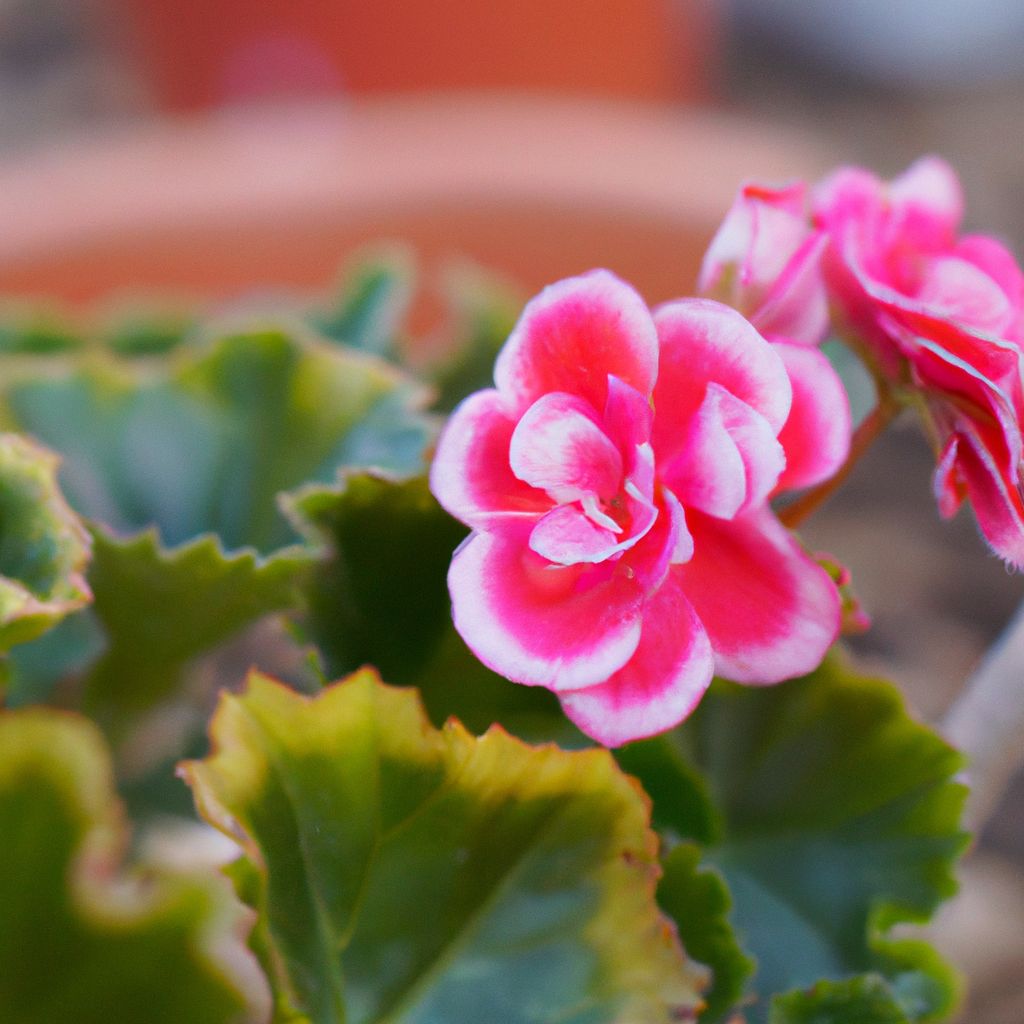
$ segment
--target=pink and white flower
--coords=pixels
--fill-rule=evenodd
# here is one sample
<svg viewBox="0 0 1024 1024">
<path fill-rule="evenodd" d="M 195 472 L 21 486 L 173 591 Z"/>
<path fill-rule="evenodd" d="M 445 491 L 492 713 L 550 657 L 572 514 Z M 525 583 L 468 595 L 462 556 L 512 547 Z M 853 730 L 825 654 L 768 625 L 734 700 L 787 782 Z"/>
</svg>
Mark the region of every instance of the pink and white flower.
<svg viewBox="0 0 1024 1024">
<path fill-rule="evenodd" d="M 814 425 L 830 417 L 823 405 L 839 386 L 825 360 L 811 348 L 780 355 L 738 312 L 710 299 L 679 300 L 651 313 L 635 290 L 604 270 L 553 284 L 530 302 L 495 363 L 495 388 L 475 393 L 458 406 L 441 438 L 431 473 L 432 490 L 444 507 L 474 530 L 454 558 L 448 575 L 455 622 L 467 644 L 486 665 L 516 682 L 551 688 L 577 726 L 603 744 L 616 745 L 662 731 L 681 721 L 699 701 L 715 670 L 745 684 L 769 684 L 810 671 L 818 664 L 839 630 L 840 605 L 833 582 L 777 520 L 767 502 L 782 480 L 811 481 L 833 473 L 843 456 L 814 444 Z M 792 420 L 793 392 L 802 395 L 802 415 Z"/>
<path fill-rule="evenodd" d="M 814 196 L 814 221 L 830 236 L 825 266 L 829 287 L 845 319 L 847 330 L 859 339 L 880 372 L 900 387 L 907 387 L 924 397 L 939 458 L 933 485 L 941 514 L 949 518 L 969 497 L 984 536 L 999 555 L 1018 566 L 1024 566 L 1024 502 L 1021 498 L 1024 401 L 1021 341 L 1024 336 L 1024 277 L 1008 249 L 991 237 L 958 235 L 964 201 L 953 169 L 937 158 L 924 158 L 889 184 L 858 168 L 842 168 L 820 185 Z"/>
<path fill-rule="evenodd" d="M 779 187 L 750 183 L 743 185 L 704 256 L 698 282 L 700 293 L 724 301 L 744 314 L 765 337 L 777 336 L 812 345 L 822 342 L 828 328 L 828 304 L 820 263 L 826 242 L 824 233 L 811 227 L 807 206 L 807 187 L 802 181 Z"/>
</svg>

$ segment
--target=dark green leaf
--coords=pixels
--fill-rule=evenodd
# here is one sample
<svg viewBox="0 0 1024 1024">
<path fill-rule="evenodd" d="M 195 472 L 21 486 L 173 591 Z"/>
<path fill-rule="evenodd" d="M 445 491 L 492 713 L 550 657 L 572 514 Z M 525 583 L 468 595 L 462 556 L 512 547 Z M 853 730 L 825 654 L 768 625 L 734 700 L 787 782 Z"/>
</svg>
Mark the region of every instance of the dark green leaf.
<svg viewBox="0 0 1024 1024">
<path fill-rule="evenodd" d="M 454 721 L 439 732 L 430 726 L 413 692 L 385 688 L 368 669 L 310 700 L 255 674 L 244 696 L 224 695 L 211 732 L 216 754 L 184 769 L 204 815 L 231 836 L 241 836 L 249 860 L 262 876 L 257 905 L 274 953 L 275 985 L 288 1005 L 317 1024 L 362 1022 L 588 1024 L 610 1021 L 667 1022 L 695 1005 L 694 979 L 653 899 L 657 865 L 644 797 L 604 749 L 570 753 L 549 745 L 533 749 L 496 728 L 477 740 Z"/>
<path fill-rule="evenodd" d="M 658 902 L 676 923 L 687 955 L 712 969 L 713 983 L 705 995 L 705 1006 L 700 1019 L 708 1022 L 722 1020 L 742 998 L 746 982 L 754 970 L 755 964 L 741 949 L 729 920 L 732 900 L 724 881 L 715 870 L 699 868 L 701 849 L 692 843 L 675 846 L 664 860 L 664 875 L 658 887 Z"/>
<path fill-rule="evenodd" d="M 31 709 L 0 714 L 0 835 L 0 1021 L 21 1024 L 239 1024 L 261 1020 L 264 983 L 239 939 L 241 910 L 226 887 L 216 879 L 148 872 L 119 877 L 115 870 L 126 838 L 112 789 L 110 760 L 93 725 L 70 715 Z"/>
<path fill-rule="evenodd" d="M 837 982 L 820 982 L 808 990 L 788 993 L 775 999 L 769 1017 L 770 1024 L 910 1024 L 910 1020 L 900 1007 L 888 983 L 878 975 L 868 975 Z"/>
<path fill-rule="evenodd" d="M 887 974 L 904 1010 L 913 1020 L 932 1019 L 948 1012 L 955 995 L 954 981 L 935 953 L 922 943 L 890 940 L 887 931 L 900 922 L 926 922 L 940 901 L 956 891 L 952 865 L 966 843 L 958 825 L 965 789 L 953 780 L 961 765 L 960 755 L 906 713 L 896 688 L 882 681 L 860 677 L 832 656 L 815 674 L 774 687 L 757 688 L 717 682 L 692 717 L 671 739 L 705 776 L 720 819 L 720 836 L 704 851 L 707 861 L 722 871 L 734 899 L 733 922 L 745 948 L 759 964 L 752 988 L 757 1001 L 748 1014 L 752 1021 L 764 1020 L 771 995 L 872 970 Z"/>
</svg>

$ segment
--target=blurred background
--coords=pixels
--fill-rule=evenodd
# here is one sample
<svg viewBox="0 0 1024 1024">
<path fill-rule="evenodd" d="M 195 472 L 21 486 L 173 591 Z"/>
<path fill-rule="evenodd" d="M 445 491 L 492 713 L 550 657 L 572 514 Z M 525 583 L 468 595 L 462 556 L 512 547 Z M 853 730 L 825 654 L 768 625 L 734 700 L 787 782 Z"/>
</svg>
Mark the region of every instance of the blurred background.
<svg viewBox="0 0 1024 1024">
<path fill-rule="evenodd" d="M 838 163 L 859 162 L 891 177 L 924 152 L 939 152 L 959 170 L 967 193 L 968 226 L 1004 236 L 1019 254 L 1024 248 L 1024 7 L 1018 0 L 848 0 L 811 5 L 800 0 L 505 0 L 501 2 L 401 0 L 0 0 L 0 294 L 89 305 L 127 294 L 187 295 L 220 302 L 267 291 L 324 289 L 352 247 L 380 237 L 410 240 L 427 271 L 467 257 L 510 278 L 527 294 L 550 279 L 607 264 L 637 284 L 652 303 L 690 290 L 705 245 L 742 178 L 814 177 Z M 930 493 L 931 454 L 914 428 L 892 430 L 804 535 L 812 546 L 833 551 L 848 564 L 875 626 L 854 643 L 863 662 L 895 677 L 922 718 L 939 723 L 967 675 L 1018 605 L 1023 588 L 981 544 L 968 515 L 940 524 Z M 978 1024 L 1020 1024 L 1024 1010 L 1024 778 L 1016 779 L 967 864 L 964 893 L 939 921 L 937 940 L 972 979 L 965 1019 Z M 427 328 L 434 313 L 427 302 L 415 314 Z"/>
</svg>

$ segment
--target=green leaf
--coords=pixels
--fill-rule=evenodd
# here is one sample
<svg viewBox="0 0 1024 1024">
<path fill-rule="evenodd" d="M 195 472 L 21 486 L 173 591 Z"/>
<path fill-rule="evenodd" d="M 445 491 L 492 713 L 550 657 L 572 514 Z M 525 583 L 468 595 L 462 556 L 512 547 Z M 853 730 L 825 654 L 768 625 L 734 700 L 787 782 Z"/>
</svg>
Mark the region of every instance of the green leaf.
<svg viewBox="0 0 1024 1024">
<path fill-rule="evenodd" d="M 771 1009 L 769 1024 L 910 1024 L 910 1020 L 899 1006 L 888 983 L 878 975 L 867 975 L 838 982 L 820 982 L 807 991 L 792 992 L 776 998 Z"/>
<path fill-rule="evenodd" d="M 228 549 L 252 546 L 266 553 L 296 540 L 277 507 L 277 495 L 310 481 L 331 482 L 340 468 L 373 464 L 397 472 L 418 471 L 430 431 L 419 411 L 427 394 L 395 368 L 366 355 L 273 330 L 232 335 L 212 343 L 178 350 L 173 359 L 124 363 L 97 357 L 78 363 L 50 360 L 25 368 L 0 385 L 10 423 L 50 444 L 66 458 L 62 477 L 70 502 L 79 512 L 122 534 L 156 526 L 165 544 L 176 545 L 207 532 L 216 533 Z"/>
<path fill-rule="evenodd" d="M 242 910 L 218 879 L 150 872 L 122 874 L 116 870 L 126 838 L 113 792 L 109 759 L 96 728 L 78 717 L 36 709 L 0 714 L 0 901 L 0 1020 L 20 1024 L 106 1024 L 113 1020 L 130 1024 L 233 1024 L 260 1019 L 263 982 L 238 937 Z"/>
<path fill-rule="evenodd" d="M 437 388 L 436 410 L 449 411 L 470 393 L 492 385 L 495 358 L 515 324 L 523 305 L 523 298 L 516 289 L 495 275 L 470 264 L 449 267 L 441 285 L 450 320 L 443 332 L 444 346 L 433 356 L 425 374 Z"/>
<path fill-rule="evenodd" d="M 352 474 L 334 488 L 308 488 L 289 497 L 286 507 L 297 528 L 325 553 L 304 587 L 307 611 L 299 621 L 299 634 L 317 645 L 325 678 L 337 678 L 371 663 L 391 682 L 419 687 L 430 717 L 438 725 L 454 714 L 473 732 L 481 732 L 497 721 L 523 739 L 557 739 L 562 745 L 579 746 L 588 743 L 568 722 L 550 691 L 513 684 L 484 667 L 466 648 L 452 626 L 446 576 L 452 553 L 467 533 L 466 528 L 448 515 L 431 496 L 425 477 L 403 481 L 372 474 Z"/>
<path fill-rule="evenodd" d="M 289 497 L 286 508 L 299 529 L 314 543 L 322 546 L 326 554 L 309 582 L 304 631 L 318 646 L 328 678 L 338 678 L 368 663 L 376 666 L 385 677 L 401 684 L 414 683 L 435 652 L 450 619 L 450 606 L 445 579 L 450 556 L 467 531 L 438 506 L 423 477 L 402 482 L 377 475 L 353 474 L 332 488 L 313 487 Z"/>
<path fill-rule="evenodd" d="M 174 691 L 188 662 L 265 614 L 296 604 L 298 581 L 311 564 L 313 554 L 300 548 L 284 549 L 271 559 L 261 559 L 251 549 L 226 555 L 217 539 L 208 535 L 169 551 L 161 547 L 153 530 L 123 541 L 100 529 L 94 529 L 94 559 L 90 575 L 96 594 L 94 610 L 106 636 L 105 651 L 89 672 L 86 683 L 86 708 L 116 735 L 132 716 L 149 708 Z"/>
<path fill-rule="evenodd" d="M 90 552 L 89 536 L 62 496 L 57 481 L 58 457 L 20 436 L 0 434 L 0 653 L 40 636 L 68 614 L 86 604 L 91 597 L 84 575 Z"/>
<path fill-rule="evenodd" d="M 255 673 L 243 696 L 224 695 L 212 727 L 215 755 L 184 767 L 203 816 L 242 843 L 263 882 L 257 907 L 274 951 L 275 985 L 289 1006 L 315 1023 L 384 1021 L 423 1024 L 489 1021 L 576 1024 L 634 1020 L 665 1021 L 695 1006 L 694 978 L 653 899 L 657 862 L 644 797 L 603 749 L 568 753 L 551 746 L 532 748 L 496 728 L 477 740 L 454 720 L 439 731 L 430 727 L 414 692 L 385 688 L 369 669 L 309 700 Z"/>
<path fill-rule="evenodd" d="M 721 1020 L 741 1000 L 747 980 L 754 972 L 755 964 L 741 949 L 729 920 L 732 900 L 722 876 L 712 869 L 699 869 L 701 849 L 693 844 L 683 844 L 673 848 L 664 861 L 664 875 L 658 887 L 658 902 L 676 923 L 680 937 L 688 956 L 711 968 L 713 981 L 705 996 L 701 1019 L 707 1021 Z"/>
<path fill-rule="evenodd" d="M 83 347 L 83 338 L 80 332 L 70 324 L 65 316 L 57 310 L 21 303 L 5 302 L 0 309 L 0 354 L 24 354 L 47 355 L 74 351 Z"/>
<path fill-rule="evenodd" d="M 342 270 L 336 299 L 330 308 L 313 314 L 312 322 L 321 333 L 337 342 L 380 356 L 393 356 L 412 297 L 415 274 L 412 253 L 404 246 L 390 245 L 369 248 L 358 253 Z"/>
<path fill-rule="evenodd" d="M 706 861 L 722 872 L 734 899 L 733 921 L 745 949 L 759 961 L 752 987 L 755 1003 L 747 1013 L 750 1021 L 764 1020 L 771 995 L 873 970 L 887 975 L 904 1011 L 913 1020 L 933 1020 L 949 1011 L 955 999 L 955 981 L 936 954 L 923 943 L 887 937 L 894 924 L 926 922 L 939 903 L 957 890 L 952 868 L 966 841 L 958 825 L 965 789 L 953 780 L 961 765 L 961 755 L 907 715 L 897 689 L 882 681 L 860 677 L 833 655 L 815 674 L 774 687 L 756 688 L 716 682 L 688 723 L 671 735 L 671 742 L 705 777 L 718 816 L 717 834 L 705 850 Z M 675 819 L 670 804 L 654 812 L 685 836 L 689 822 Z"/>
</svg>

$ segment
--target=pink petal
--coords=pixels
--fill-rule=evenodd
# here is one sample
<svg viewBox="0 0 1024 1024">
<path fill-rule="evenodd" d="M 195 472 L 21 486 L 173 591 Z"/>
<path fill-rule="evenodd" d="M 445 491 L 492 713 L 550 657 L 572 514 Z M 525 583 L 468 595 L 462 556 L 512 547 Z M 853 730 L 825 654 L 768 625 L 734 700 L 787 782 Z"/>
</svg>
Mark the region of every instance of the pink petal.
<svg viewBox="0 0 1024 1024">
<path fill-rule="evenodd" d="M 951 318 L 981 330 L 997 332 L 1010 323 L 1013 311 L 1006 293 L 988 274 L 967 260 L 953 256 L 943 256 L 930 260 L 926 265 L 915 298 L 936 315 Z"/>
<path fill-rule="evenodd" d="M 529 541 L 530 549 L 549 561 L 564 565 L 601 562 L 631 548 L 649 532 L 659 513 L 651 501 L 627 495 L 627 503 L 631 522 L 628 532 L 618 528 L 615 532 L 600 523 L 604 517 L 597 518 L 575 504 L 559 506 L 543 517 L 532 530 Z"/>
<path fill-rule="evenodd" d="M 707 635 L 677 580 L 671 575 L 645 607 L 640 642 L 632 658 L 606 682 L 559 695 L 566 714 L 583 732 L 604 745 L 611 747 L 666 731 L 685 719 L 700 700 L 712 678 L 714 659 Z"/>
<path fill-rule="evenodd" d="M 961 238 L 953 249 L 954 254 L 976 266 L 1000 287 L 1013 308 L 1019 309 L 1024 299 L 1024 277 L 1013 254 L 1002 243 L 991 237 L 980 235 L 969 235 Z"/>
<path fill-rule="evenodd" d="M 827 333 L 829 325 L 828 301 L 822 270 L 822 258 L 827 245 L 827 236 L 822 232 L 816 232 L 808 237 L 778 279 L 768 291 L 760 308 L 753 314 L 751 321 L 760 333 L 770 338 L 775 334 L 810 345 L 818 345 Z"/>
<path fill-rule="evenodd" d="M 514 681 L 559 690 L 577 688 L 607 679 L 631 658 L 639 642 L 644 592 L 637 580 L 614 563 L 591 566 L 556 567 L 528 549 L 522 530 L 512 529 L 500 534 L 473 534 L 454 556 L 448 575 L 455 626 L 469 647 L 486 666 Z"/>
<path fill-rule="evenodd" d="M 658 344 L 650 313 L 639 293 L 608 271 L 598 270 L 549 286 L 529 303 L 497 359 L 495 367 L 495 385 L 521 410 L 548 392 L 567 392 L 585 399 L 597 411 L 604 410 L 610 374 L 647 396 L 651 394 L 658 369 Z"/>
<path fill-rule="evenodd" d="M 736 300 L 741 310 L 748 315 L 759 306 L 768 290 L 783 272 L 787 264 L 803 243 L 809 231 L 803 209 L 806 186 L 801 182 L 779 188 L 749 184 L 743 186 L 711 242 L 703 260 L 698 282 L 699 291 L 719 298 Z M 732 289 L 726 285 L 731 276 Z M 722 285 L 729 294 L 722 294 Z"/>
<path fill-rule="evenodd" d="M 530 534 L 529 547 L 536 553 L 549 561 L 564 565 L 572 565 L 584 562 L 594 563 L 606 560 L 617 548 L 620 539 L 615 532 L 596 523 L 575 504 L 560 505 L 541 518 Z"/>
<path fill-rule="evenodd" d="M 716 383 L 708 384 L 705 400 L 686 426 L 677 454 L 661 467 L 661 477 L 684 505 L 721 518 L 732 518 L 745 508 L 763 502 L 772 490 L 785 464 L 783 449 L 765 418 Z"/>
<path fill-rule="evenodd" d="M 516 421 L 504 398 L 495 390 L 485 390 L 471 395 L 456 408 L 440 438 L 430 473 L 431 490 L 442 506 L 455 517 L 470 526 L 480 529 L 511 518 L 537 519 L 551 508 L 551 499 L 543 492 L 529 486 L 514 475 L 509 465 L 509 452 Z"/>
<path fill-rule="evenodd" d="M 660 307 L 655 316 L 661 347 L 658 382 L 654 394 L 655 415 L 653 445 L 660 464 L 671 458 L 679 451 L 690 419 L 704 403 L 708 384 L 717 384 L 764 417 L 777 434 L 788 416 L 791 399 L 789 380 L 780 357 L 750 323 L 734 310 L 712 300 L 684 299 Z"/>
<path fill-rule="evenodd" d="M 981 440 L 966 424 L 960 432 L 956 463 L 957 474 L 968 494 L 981 532 L 996 554 L 1017 568 L 1024 568 L 1024 506 L 1017 479 L 1008 479 L 1002 474 Z"/>
<path fill-rule="evenodd" d="M 888 196 L 893 215 L 893 232 L 904 244 L 911 243 L 923 249 L 951 246 L 963 215 L 963 197 L 958 178 L 950 166 L 941 158 L 929 156 L 918 160 L 888 185 Z"/>
<path fill-rule="evenodd" d="M 691 562 L 674 570 L 709 635 L 716 657 L 716 670 L 729 678 L 744 683 L 767 684 L 804 674 L 816 668 L 839 633 L 840 598 L 830 577 L 802 549 L 766 506 L 726 523 L 694 512 L 688 518 L 696 547 Z"/>
<path fill-rule="evenodd" d="M 851 436 L 851 416 L 847 394 L 841 380 L 826 357 L 818 349 L 779 340 L 773 343 L 785 365 L 793 388 L 793 402 L 789 417 L 779 435 L 779 440 L 785 452 L 786 464 L 776 486 L 779 491 L 813 486 L 833 476 L 846 460 L 849 452 Z"/>
<path fill-rule="evenodd" d="M 636 449 L 650 441 L 653 418 L 653 411 L 648 397 L 613 376 L 608 379 L 608 395 L 603 418 L 603 425 L 608 437 L 618 445 L 627 473 L 631 472 L 631 467 L 636 457 Z"/>
<path fill-rule="evenodd" d="M 953 517 L 961 506 L 966 496 L 966 490 L 957 468 L 959 453 L 959 434 L 953 434 L 946 443 L 940 455 L 933 477 L 933 492 L 942 518 L 949 519 Z"/>
<path fill-rule="evenodd" d="M 513 474 L 532 487 L 546 491 L 558 502 L 576 501 L 588 493 L 611 499 L 619 492 L 623 474 L 622 460 L 617 448 L 595 421 L 596 415 L 589 405 L 579 397 L 563 393 L 552 393 L 539 398 L 524 414 L 515 429 L 511 439 L 509 459 Z"/>
</svg>

